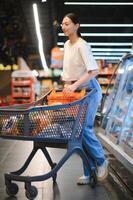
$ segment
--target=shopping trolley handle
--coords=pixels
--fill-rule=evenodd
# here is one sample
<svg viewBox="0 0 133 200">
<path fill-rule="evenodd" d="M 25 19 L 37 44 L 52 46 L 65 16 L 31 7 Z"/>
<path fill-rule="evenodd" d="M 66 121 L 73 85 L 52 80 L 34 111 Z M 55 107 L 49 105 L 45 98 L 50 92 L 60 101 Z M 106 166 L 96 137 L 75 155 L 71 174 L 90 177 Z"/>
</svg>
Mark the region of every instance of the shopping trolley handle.
<svg viewBox="0 0 133 200">
<path fill-rule="evenodd" d="M 51 89 L 47 92 L 37 100 L 32 103 L 32 106 L 43 105 L 45 101 L 46 99 L 47 101 L 47 95 L 48 95 L 54 90 L 52 89 Z"/>
<path fill-rule="evenodd" d="M 0 108 L 0 111 L 6 110 L 10 110 L 8 111 L 13 110 L 17 110 L 15 109 L 20 110 L 25 110 L 38 105 L 43 105 L 45 100 L 47 100 L 47 95 L 49 95 L 53 89 L 52 89 L 47 92 L 37 100 L 30 103 L 20 104 L 16 105 L 6 106 Z"/>
</svg>

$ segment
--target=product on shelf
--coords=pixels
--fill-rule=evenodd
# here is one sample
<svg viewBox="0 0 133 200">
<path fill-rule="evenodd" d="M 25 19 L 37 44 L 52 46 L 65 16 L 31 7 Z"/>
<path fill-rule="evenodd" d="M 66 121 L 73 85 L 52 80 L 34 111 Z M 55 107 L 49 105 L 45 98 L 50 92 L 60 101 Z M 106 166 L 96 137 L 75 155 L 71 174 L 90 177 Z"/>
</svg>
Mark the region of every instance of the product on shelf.
<svg viewBox="0 0 133 200">
<path fill-rule="evenodd" d="M 108 63 L 103 60 L 98 60 L 100 61 L 97 61 L 99 67 L 99 71 L 98 80 L 101 86 L 103 94 L 105 94 L 108 86 L 110 83 L 110 90 L 111 90 L 113 85 L 115 84 L 115 80 L 116 76 L 113 77 L 113 80 L 112 78 L 112 74 L 113 76 L 117 65 L 117 63 Z"/>
<path fill-rule="evenodd" d="M 30 102 L 34 101 L 35 97 L 35 87 L 34 89 L 35 82 L 35 78 L 31 71 L 17 70 L 19 71 L 15 71 L 12 73 L 11 88 L 12 100 L 12 104 L 17 104 L 30 103 Z"/>
<path fill-rule="evenodd" d="M 9 95 L 5 97 L 0 97 L 0 107 L 7 106 L 9 106 L 11 103 L 11 99 L 12 99 L 10 95 Z"/>
</svg>

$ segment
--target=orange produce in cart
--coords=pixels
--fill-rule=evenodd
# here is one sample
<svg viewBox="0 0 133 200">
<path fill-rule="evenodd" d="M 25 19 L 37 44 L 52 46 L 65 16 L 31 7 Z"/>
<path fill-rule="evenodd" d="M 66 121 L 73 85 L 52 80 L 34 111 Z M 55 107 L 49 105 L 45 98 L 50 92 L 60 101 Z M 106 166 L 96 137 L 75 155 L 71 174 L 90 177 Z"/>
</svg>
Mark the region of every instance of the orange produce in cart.
<svg viewBox="0 0 133 200">
<path fill-rule="evenodd" d="M 85 96 L 86 92 L 83 88 L 81 91 L 78 91 L 74 92 L 67 96 L 65 95 L 64 94 L 61 90 L 60 92 L 54 90 L 50 93 L 51 94 L 47 96 L 48 104 L 48 105 L 52 105 L 65 104 L 78 100 Z"/>
</svg>

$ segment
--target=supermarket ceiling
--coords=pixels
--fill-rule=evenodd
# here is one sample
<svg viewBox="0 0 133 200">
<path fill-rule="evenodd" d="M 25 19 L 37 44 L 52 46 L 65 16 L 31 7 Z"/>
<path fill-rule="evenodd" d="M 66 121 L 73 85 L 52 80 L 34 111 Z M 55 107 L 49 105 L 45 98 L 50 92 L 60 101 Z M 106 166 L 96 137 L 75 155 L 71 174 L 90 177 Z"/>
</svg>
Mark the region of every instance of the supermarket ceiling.
<svg viewBox="0 0 133 200">
<path fill-rule="evenodd" d="M 60 24 L 64 15 L 69 12 L 74 12 L 78 14 L 80 19 L 80 30 L 83 37 L 91 44 L 93 53 L 96 59 L 111 59 L 116 60 L 120 59 L 123 55 L 131 50 L 133 38 L 133 17 L 132 13 L 133 7 L 133 1 L 129 0 L 126 2 L 122 0 L 114 0 L 110 1 L 106 0 L 102 1 L 98 0 L 83 1 L 79 0 L 75 1 L 70 0 L 66 1 L 60 0 L 45 0 L 47 1 L 39 0 L 0 0 L 0 50 L 5 46 L 5 40 L 2 39 L 7 37 L 21 39 L 21 43 L 14 43 L 19 50 L 15 52 L 16 56 L 20 54 L 25 54 L 28 52 L 33 53 L 37 48 L 37 39 L 34 20 L 32 6 L 34 2 L 38 7 L 38 11 L 39 15 L 41 32 L 43 40 L 44 46 L 45 46 L 44 51 L 47 58 L 50 50 L 56 43 L 59 47 L 63 48 L 63 45 L 66 39 L 62 33 Z M 6 33 L 4 30 L 6 26 Z M 21 45 L 23 48 L 19 49 Z"/>
<path fill-rule="evenodd" d="M 82 1 L 68 1 L 64 1 L 63 9 L 60 7 L 58 15 L 63 17 L 63 13 L 71 12 L 75 12 L 79 15 L 80 19 L 80 30 L 84 38 L 90 43 L 92 47 L 93 53 L 96 59 L 113 59 L 113 60 L 121 58 L 123 54 L 129 52 L 132 46 L 133 38 L 133 17 L 132 13 L 133 7 L 133 1 L 129 0 L 128 2 L 124 1 L 117 0 L 108 1 L 106 0 L 102 1 L 98 0 Z M 58 44 L 62 45 L 65 39 L 60 31 L 59 35 Z M 59 18 L 61 22 L 60 16 Z"/>
</svg>

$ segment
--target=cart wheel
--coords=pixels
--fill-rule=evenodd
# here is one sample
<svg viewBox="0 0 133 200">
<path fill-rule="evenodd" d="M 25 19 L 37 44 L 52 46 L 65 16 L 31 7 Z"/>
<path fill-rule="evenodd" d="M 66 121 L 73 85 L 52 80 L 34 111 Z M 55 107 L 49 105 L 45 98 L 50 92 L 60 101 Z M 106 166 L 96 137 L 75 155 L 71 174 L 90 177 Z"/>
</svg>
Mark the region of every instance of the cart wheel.
<svg viewBox="0 0 133 200">
<path fill-rule="evenodd" d="M 97 178 L 95 170 L 93 170 L 94 171 L 91 171 L 90 181 L 90 185 L 93 189 L 96 185 L 97 183 Z"/>
<path fill-rule="evenodd" d="M 32 200 L 37 196 L 38 192 L 37 188 L 34 186 L 30 186 L 30 188 L 26 189 L 26 190 L 25 194 L 28 199 Z"/>
<path fill-rule="evenodd" d="M 56 182 L 57 174 L 56 172 L 55 175 L 52 177 L 53 179 L 54 184 Z M 53 163 L 52 170 L 57 164 L 58 163 Z"/>
<path fill-rule="evenodd" d="M 8 195 L 13 197 L 14 196 L 17 194 L 19 189 L 17 184 L 15 183 L 11 183 L 7 185 L 6 186 L 6 192 Z"/>
</svg>

